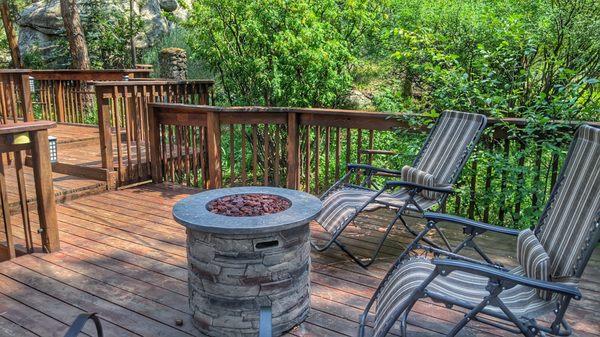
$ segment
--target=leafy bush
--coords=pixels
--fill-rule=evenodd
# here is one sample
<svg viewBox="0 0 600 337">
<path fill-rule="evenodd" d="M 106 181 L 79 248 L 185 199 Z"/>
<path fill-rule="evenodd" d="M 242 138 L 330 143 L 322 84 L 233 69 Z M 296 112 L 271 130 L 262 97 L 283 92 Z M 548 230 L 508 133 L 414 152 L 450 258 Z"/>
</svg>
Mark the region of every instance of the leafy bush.
<svg viewBox="0 0 600 337">
<path fill-rule="evenodd" d="M 208 0 L 195 2 L 192 15 L 186 25 L 191 32 L 189 42 L 193 50 L 192 57 L 205 61 L 221 82 L 226 99 L 229 104 L 243 104 L 275 106 L 337 106 L 352 86 L 351 68 L 359 55 L 368 49 L 371 36 L 377 34 L 381 18 L 381 5 L 369 2 L 341 1 L 328 0 L 316 2 L 305 0 L 289 1 L 267 0 Z"/>
</svg>

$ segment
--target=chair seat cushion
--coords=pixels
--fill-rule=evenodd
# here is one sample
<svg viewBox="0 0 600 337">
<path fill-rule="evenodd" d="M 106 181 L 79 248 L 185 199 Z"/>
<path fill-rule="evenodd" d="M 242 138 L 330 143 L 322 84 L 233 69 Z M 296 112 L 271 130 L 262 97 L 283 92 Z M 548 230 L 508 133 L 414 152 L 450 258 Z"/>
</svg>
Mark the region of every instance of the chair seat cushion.
<svg viewBox="0 0 600 337">
<path fill-rule="evenodd" d="M 316 221 L 330 233 L 334 233 L 338 230 L 345 220 L 351 217 L 367 202 L 378 192 L 376 191 L 352 187 L 343 187 L 332 192 L 323 198 L 323 208 Z M 365 208 L 365 211 L 372 211 L 384 207 L 389 207 L 397 209 L 404 206 L 405 203 L 409 198 L 408 190 L 402 189 L 393 194 L 384 193 L 377 198 L 376 203 L 372 203 Z M 415 196 L 414 200 L 424 211 L 436 204 L 435 200 L 428 199 L 421 196 Z M 410 210 L 417 210 L 416 207 L 409 205 Z"/>
<path fill-rule="evenodd" d="M 534 233 L 529 228 L 520 232 L 517 239 L 517 250 L 516 257 L 524 272 L 527 277 L 545 281 L 549 281 L 550 258 Z M 537 290 L 538 295 L 542 298 L 549 299 L 551 295 L 549 292 L 541 290 Z"/>
<path fill-rule="evenodd" d="M 399 312 L 412 293 L 433 271 L 435 267 L 429 260 L 421 257 L 413 257 L 402 262 L 387 281 L 377 299 L 373 336 L 382 336 L 391 318 L 397 316 Z M 455 271 L 446 276 L 438 276 L 427 286 L 426 290 L 475 305 L 479 304 L 489 293 L 485 288 L 488 283 L 487 278 L 459 271 Z M 510 310 L 518 317 L 533 318 L 551 311 L 556 307 L 555 300 L 551 301 L 542 300 L 532 288 L 518 285 L 502 292 L 499 297 Z M 484 309 L 484 313 L 503 314 L 500 308 L 492 306 L 488 306 Z M 524 269 L 519 266 L 509 272 L 519 275 L 524 275 Z"/>
</svg>

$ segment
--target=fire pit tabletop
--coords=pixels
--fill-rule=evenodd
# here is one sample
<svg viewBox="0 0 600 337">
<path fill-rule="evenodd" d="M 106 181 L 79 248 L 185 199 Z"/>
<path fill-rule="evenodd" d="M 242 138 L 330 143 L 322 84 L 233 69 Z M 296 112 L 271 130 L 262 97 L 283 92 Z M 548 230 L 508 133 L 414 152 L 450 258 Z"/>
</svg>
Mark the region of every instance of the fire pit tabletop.
<svg viewBox="0 0 600 337">
<path fill-rule="evenodd" d="M 314 196 L 304 192 L 283 188 L 250 186 L 252 187 L 238 187 L 210 190 L 204 191 L 186 198 L 176 203 L 173 209 L 173 216 L 176 221 L 188 228 L 205 232 L 225 234 L 251 234 L 266 233 L 289 229 L 305 224 L 315 218 L 321 209 L 322 205 L 321 201 Z M 281 212 L 266 215 L 241 217 L 221 215 L 210 212 L 207 208 L 208 203 L 221 197 L 242 194 L 268 194 L 283 197 L 291 202 L 291 207 Z"/>
</svg>

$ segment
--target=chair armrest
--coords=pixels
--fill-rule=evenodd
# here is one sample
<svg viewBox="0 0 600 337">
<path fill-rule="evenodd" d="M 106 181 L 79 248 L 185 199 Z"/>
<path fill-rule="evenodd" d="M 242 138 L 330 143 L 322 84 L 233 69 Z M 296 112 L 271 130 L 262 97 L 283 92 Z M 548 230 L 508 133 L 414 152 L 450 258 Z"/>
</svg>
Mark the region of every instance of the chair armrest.
<svg viewBox="0 0 600 337">
<path fill-rule="evenodd" d="M 351 164 L 347 164 L 347 169 L 350 170 L 362 170 L 376 172 L 382 172 L 390 174 L 396 176 L 401 176 L 401 171 L 389 169 L 375 167 L 370 165 L 364 164 L 355 164 L 349 163 Z"/>
<path fill-rule="evenodd" d="M 528 287 L 540 289 L 558 293 L 571 297 L 577 300 L 581 299 L 581 294 L 577 287 L 570 285 L 562 284 L 554 282 L 544 281 L 530 278 L 518 275 L 489 266 L 465 261 L 449 259 L 439 259 L 435 258 L 432 262 L 441 273 L 442 275 L 446 275 L 456 270 L 490 278 L 499 280 L 508 281 L 509 285 L 515 285 L 520 284 Z"/>
<path fill-rule="evenodd" d="M 481 230 L 483 231 L 481 232 L 490 231 L 513 236 L 517 236 L 520 232 L 519 230 L 498 226 L 493 225 L 457 216 L 439 213 L 427 212 L 422 215 L 429 221 L 439 222 L 441 221 L 448 222 L 465 226 Z"/>
<path fill-rule="evenodd" d="M 385 187 L 385 188 L 398 187 L 403 187 L 413 189 L 423 190 L 427 190 L 447 194 L 451 194 L 456 193 L 449 184 L 448 186 L 432 187 L 428 186 L 410 182 L 398 181 L 387 181 Z"/>
</svg>

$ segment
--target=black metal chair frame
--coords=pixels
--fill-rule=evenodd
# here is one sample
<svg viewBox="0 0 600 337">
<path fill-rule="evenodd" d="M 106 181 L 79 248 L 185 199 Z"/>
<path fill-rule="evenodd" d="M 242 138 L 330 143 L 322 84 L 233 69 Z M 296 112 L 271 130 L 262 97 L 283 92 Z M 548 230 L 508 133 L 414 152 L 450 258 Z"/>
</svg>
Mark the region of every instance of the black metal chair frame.
<svg viewBox="0 0 600 337">
<path fill-rule="evenodd" d="M 311 246 L 318 252 L 325 251 L 335 244 L 360 266 L 366 268 L 372 264 L 380 252 L 387 237 L 396 223 L 400 221 L 404 228 L 416 238 L 419 233 L 409 226 L 404 218 L 411 211 L 421 214 L 425 212 L 413 198 L 423 190 L 438 192 L 442 196 L 436 201 L 440 207 L 444 205 L 449 194 L 456 193 L 451 187 L 431 187 L 414 183 L 399 181 L 386 181 L 383 188 L 374 191 L 373 176 L 382 173 L 395 177 L 401 177 L 400 171 L 376 167 L 364 164 L 348 164 L 346 169 L 349 171 L 320 196 L 321 200 L 334 191 L 344 187 L 358 188 L 377 192 L 356 211 L 353 216 L 345 220 L 326 243 L 320 246 L 311 241 Z M 395 216 L 388 225 L 384 234 L 380 239 L 374 253 L 364 261 L 353 253 L 342 243 L 338 239 L 347 226 L 372 203 L 376 203 L 391 209 L 397 209 Z M 456 183 L 463 168 L 478 142 L 487 124 L 487 118 L 483 115 L 483 120 L 477 132 L 470 143 L 452 175 L 448 185 Z M 401 207 L 377 199 L 381 194 L 399 188 L 409 188 L 409 195 L 408 200 L 404 201 Z M 440 124 L 436 123 L 428 135 L 423 146 L 420 150 L 412 165 L 416 167 L 422 158 L 423 154 L 430 144 L 431 138 Z M 360 184 L 349 183 L 352 176 L 361 172 L 364 171 L 364 178 Z M 447 248 L 451 249 L 450 243 L 441 231 L 435 227 Z M 420 238 L 434 248 L 440 249 L 440 247 L 427 238 Z"/>
<path fill-rule="evenodd" d="M 78 315 L 73 323 L 64 336 L 65 337 L 77 337 L 81 332 L 88 320 L 92 320 L 95 326 L 97 335 L 99 337 L 104 337 L 102 326 L 99 318 L 96 313 L 83 313 Z"/>
<path fill-rule="evenodd" d="M 103 331 L 101 323 L 99 318 L 96 313 L 81 313 L 75 320 L 64 336 L 65 337 L 77 337 L 81 332 L 87 321 L 91 319 L 94 323 L 98 337 L 103 337 Z M 270 306 L 260 307 L 259 316 L 259 337 L 272 337 L 272 309 Z"/>
<path fill-rule="evenodd" d="M 470 310 L 447 336 L 455 336 L 469 321 L 474 320 L 514 333 L 520 333 L 528 337 L 549 333 L 560 336 L 568 336 L 572 334 L 572 329 L 564 317 L 570 301 L 581 299 L 581 294 L 577 287 L 569 284 L 539 280 L 513 274 L 499 264 L 493 262 L 473 240 L 478 236 L 486 232 L 493 232 L 515 237 L 519 234 L 518 230 L 498 226 L 446 214 L 424 213 L 423 217 L 428 220 L 425 229 L 419 233 L 390 269 L 371 298 L 359 320 L 359 337 L 364 336 L 368 314 L 387 281 L 410 255 L 418 255 L 417 250 L 433 253 L 435 257 L 432 261 L 435 267 L 432 273 L 412 294 L 403 307 L 396 310 L 398 315 L 390 319 L 390 327 L 399 318 L 401 333 L 406 337 L 407 317 L 416 301 L 422 298 L 430 298 L 434 301 L 443 303 L 450 307 L 456 305 Z M 554 319 L 549 327 L 539 325 L 535 319 L 524 320 L 516 317 L 498 297 L 501 292 L 518 285 L 559 293 Z M 490 292 L 477 306 L 425 289 L 437 276 L 445 277 L 455 270 L 489 278 L 486 290 Z M 438 222 L 460 225 L 468 237 L 452 249 L 446 250 L 420 244 L 422 240 L 431 230 L 439 231 Z M 594 243 L 600 241 L 600 210 L 598 210 L 594 223 L 596 229 L 591 233 L 590 244 L 575 268 L 574 277 L 580 278 L 595 247 Z M 545 209 L 535 229 L 537 233 L 560 188 L 566 166 L 572 156 L 573 142 Z M 481 261 L 463 256 L 458 253 L 465 247 L 472 247 L 485 261 Z M 505 325 L 475 315 L 482 313 L 506 321 Z M 485 309 L 490 305 L 498 307 L 502 310 L 503 316 Z M 444 255 L 444 259 L 438 258 Z"/>
</svg>

